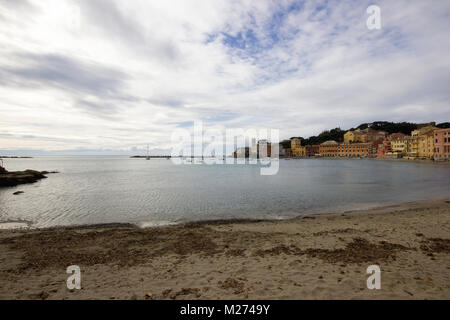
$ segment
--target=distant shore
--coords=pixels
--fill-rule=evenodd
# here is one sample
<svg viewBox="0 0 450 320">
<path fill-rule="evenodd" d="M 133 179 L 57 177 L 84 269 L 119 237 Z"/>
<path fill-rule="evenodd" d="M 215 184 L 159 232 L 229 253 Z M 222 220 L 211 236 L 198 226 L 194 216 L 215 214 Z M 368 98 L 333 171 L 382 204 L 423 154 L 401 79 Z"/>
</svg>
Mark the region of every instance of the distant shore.
<svg viewBox="0 0 450 320">
<path fill-rule="evenodd" d="M 358 157 L 280 157 L 280 159 L 298 160 L 305 159 L 311 159 L 334 160 L 363 160 L 380 161 L 401 162 L 424 163 L 430 163 L 442 165 L 449 165 L 450 161 L 436 161 L 429 159 L 410 159 L 400 158 L 396 159 L 390 158 L 380 158 Z"/>
<path fill-rule="evenodd" d="M 5 159 L 27 159 L 32 158 L 34 157 L 28 156 L 0 156 L 0 159 L 4 158 Z"/>
<path fill-rule="evenodd" d="M 218 221 L 142 229 L 129 225 L 112 225 L 60 228 L 41 230 L 0 230 L 0 237 L 0 299 L 232 299 L 371 299 L 376 298 L 425 299 L 450 299 L 450 198 L 441 200 L 409 203 L 341 214 L 317 215 L 282 221 Z M 81 266 L 82 275 L 82 289 L 70 291 L 66 288 L 66 267 L 73 264 Z M 366 288 L 366 267 L 378 264 L 382 271 L 382 290 L 370 290 Z"/>
</svg>

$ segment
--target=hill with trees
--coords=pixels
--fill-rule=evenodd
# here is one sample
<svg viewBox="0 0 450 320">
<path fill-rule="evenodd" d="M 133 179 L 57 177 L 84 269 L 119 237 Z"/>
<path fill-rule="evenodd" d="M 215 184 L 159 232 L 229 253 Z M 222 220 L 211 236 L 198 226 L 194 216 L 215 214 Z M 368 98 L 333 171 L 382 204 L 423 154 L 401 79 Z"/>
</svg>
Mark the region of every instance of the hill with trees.
<svg viewBox="0 0 450 320">
<path fill-rule="evenodd" d="M 342 143 L 344 139 L 344 135 L 346 131 L 359 129 L 363 130 L 367 128 L 379 131 L 384 131 L 390 134 L 399 132 L 408 135 L 410 135 L 412 131 L 429 124 L 419 124 L 407 122 L 396 122 L 380 121 L 376 121 L 371 123 L 365 123 L 361 124 L 355 128 L 352 128 L 348 130 L 343 130 L 338 127 L 330 130 L 326 130 L 321 133 L 317 136 L 312 136 L 308 138 L 298 137 L 292 137 L 291 139 L 295 138 L 299 138 L 303 145 L 317 145 L 329 140 L 333 140 Z M 445 122 L 435 125 L 435 126 L 439 128 L 450 128 L 450 122 Z M 290 140 L 283 140 L 280 144 L 285 148 L 290 148 L 291 145 Z"/>
</svg>

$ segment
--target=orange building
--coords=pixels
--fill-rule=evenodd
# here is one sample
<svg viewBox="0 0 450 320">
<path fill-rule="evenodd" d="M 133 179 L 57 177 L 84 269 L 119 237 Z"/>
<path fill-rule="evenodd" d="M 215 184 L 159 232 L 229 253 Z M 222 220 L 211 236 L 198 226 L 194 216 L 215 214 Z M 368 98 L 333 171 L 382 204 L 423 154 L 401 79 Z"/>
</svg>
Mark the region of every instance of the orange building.
<svg viewBox="0 0 450 320">
<path fill-rule="evenodd" d="M 319 145 L 319 154 L 320 156 L 329 157 L 334 157 L 337 155 L 338 149 L 339 144 L 336 141 L 332 140 L 328 140 L 330 141 L 323 142 L 323 143 Z"/>
<path fill-rule="evenodd" d="M 337 156 L 344 157 L 369 157 L 372 153 L 372 144 L 370 143 L 354 143 L 350 144 L 342 144 L 338 145 L 337 150 Z"/>
</svg>

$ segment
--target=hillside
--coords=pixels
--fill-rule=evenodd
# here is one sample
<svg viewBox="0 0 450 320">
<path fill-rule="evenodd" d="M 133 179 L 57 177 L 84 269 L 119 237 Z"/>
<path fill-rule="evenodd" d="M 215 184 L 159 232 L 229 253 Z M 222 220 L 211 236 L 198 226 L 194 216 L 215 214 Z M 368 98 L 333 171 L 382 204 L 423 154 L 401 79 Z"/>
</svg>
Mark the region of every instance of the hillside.
<svg viewBox="0 0 450 320">
<path fill-rule="evenodd" d="M 326 130 L 321 133 L 317 136 L 312 136 L 308 138 L 298 137 L 302 142 L 302 145 L 315 145 L 320 144 L 328 140 L 334 140 L 338 142 L 343 142 L 344 138 L 344 134 L 349 130 L 361 129 L 362 130 L 369 128 L 379 131 L 384 131 L 390 134 L 400 132 L 405 134 L 410 135 L 412 131 L 422 126 L 430 124 L 421 124 L 406 122 L 396 122 L 380 121 L 376 121 L 371 123 L 365 123 L 361 124 L 355 128 L 351 128 L 347 130 L 343 130 L 338 127 L 330 130 Z M 444 123 L 437 124 L 436 127 L 441 128 L 450 128 L 450 122 L 442 122 Z M 285 140 L 280 143 L 285 148 L 290 148 L 290 140 Z"/>
</svg>

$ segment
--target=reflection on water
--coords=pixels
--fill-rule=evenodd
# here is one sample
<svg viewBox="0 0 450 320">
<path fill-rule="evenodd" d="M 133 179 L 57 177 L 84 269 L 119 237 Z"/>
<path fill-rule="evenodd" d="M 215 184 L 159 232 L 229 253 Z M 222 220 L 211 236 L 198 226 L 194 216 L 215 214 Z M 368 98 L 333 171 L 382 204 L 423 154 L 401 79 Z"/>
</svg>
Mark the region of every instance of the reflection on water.
<svg viewBox="0 0 450 320">
<path fill-rule="evenodd" d="M 56 157 L 38 157 L 31 159 L 7 159 L 5 164 L 8 170 L 34 169 L 39 170 L 57 170 L 61 172 L 34 184 L 0 189 L 0 221 L 30 221 L 34 227 L 107 223 L 134 223 L 144 226 L 157 225 L 198 220 L 263 218 L 276 219 L 292 217 L 311 212 L 336 212 L 411 201 L 443 198 L 449 196 L 450 166 L 422 163 L 357 160 L 325 160 L 321 159 L 281 161 L 278 175 L 261 177 L 259 167 L 254 165 L 175 165 L 166 159 L 147 161 L 143 159 L 131 159 L 127 157 L 60 156 Z M 24 194 L 15 196 L 11 193 L 23 189 Z"/>
</svg>

